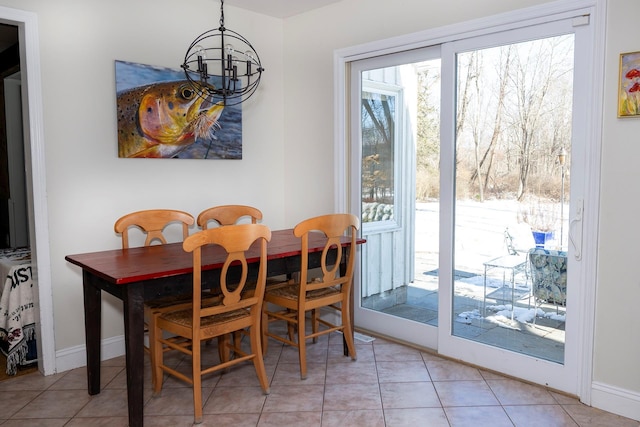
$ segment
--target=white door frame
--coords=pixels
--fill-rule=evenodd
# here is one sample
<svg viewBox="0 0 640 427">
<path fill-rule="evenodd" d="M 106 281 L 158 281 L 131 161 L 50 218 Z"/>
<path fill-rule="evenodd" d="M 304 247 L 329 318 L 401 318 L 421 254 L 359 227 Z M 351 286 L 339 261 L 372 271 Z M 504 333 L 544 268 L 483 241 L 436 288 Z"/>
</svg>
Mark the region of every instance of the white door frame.
<svg viewBox="0 0 640 427">
<path fill-rule="evenodd" d="M 573 17 L 578 13 L 590 14 L 594 28 L 591 82 L 601 82 L 604 74 L 605 1 L 586 0 L 571 2 L 556 2 L 490 17 L 338 50 L 334 51 L 334 100 L 335 104 L 334 159 L 336 167 L 335 196 L 335 208 L 339 211 L 347 211 L 350 205 L 350 198 L 357 193 L 359 183 L 349 179 L 350 173 L 349 156 L 350 144 L 348 116 L 349 78 L 349 63 L 356 60 L 454 41 L 476 35 L 502 31 L 557 19 Z M 590 194 L 588 202 L 584 204 L 583 217 L 583 240 L 591 243 L 583 247 L 582 257 L 584 266 L 580 272 L 584 293 L 579 302 L 582 328 L 578 341 L 578 346 L 581 357 L 579 363 L 578 393 L 582 402 L 590 405 L 591 397 L 595 312 L 597 227 L 598 219 L 601 146 L 601 131 L 602 123 L 598 120 L 590 120 L 584 127 L 589 158 L 584 160 L 589 164 L 590 176 L 586 177 L 585 194 Z M 602 117 L 603 94 L 601 85 L 593 85 L 588 115 L 594 118 Z M 360 285 L 358 276 L 355 285 Z"/>
<path fill-rule="evenodd" d="M 29 214 L 30 239 L 32 251 L 32 259 L 35 266 L 34 276 L 38 291 L 37 301 L 39 309 L 39 317 L 36 321 L 36 328 L 38 359 L 38 368 L 43 375 L 50 375 L 56 373 L 56 364 L 50 253 L 46 191 L 45 146 L 44 141 L 43 108 L 38 26 L 36 13 L 0 7 L 0 22 L 18 27 L 20 54 L 20 68 L 22 73 L 23 129 L 25 144 L 25 159 Z"/>
</svg>

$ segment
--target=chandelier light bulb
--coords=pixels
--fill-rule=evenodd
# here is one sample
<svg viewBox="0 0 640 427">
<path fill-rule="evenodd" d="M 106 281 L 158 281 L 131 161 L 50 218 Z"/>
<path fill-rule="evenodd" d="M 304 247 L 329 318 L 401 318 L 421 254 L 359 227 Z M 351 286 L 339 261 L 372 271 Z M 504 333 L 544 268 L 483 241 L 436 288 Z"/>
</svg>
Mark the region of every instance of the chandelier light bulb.
<svg viewBox="0 0 640 427">
<path fill-rule="evenodd" d="M 206 50 L 200 45 L 196 45 L 193 49 L 195 54 L 200 57 L 203 57 L 201 58 L 206 59 Z"/>
<path fill-rule="evenodd" d="M 197 58 L 197 70 L 202 73 L 204 70 L 204 66 L 206 59 L 206 53 L 205 49 L 201 46 L 200 45 L 196 45 L 195 47 L 194 45 L 194 52 Z"/>
</svg>

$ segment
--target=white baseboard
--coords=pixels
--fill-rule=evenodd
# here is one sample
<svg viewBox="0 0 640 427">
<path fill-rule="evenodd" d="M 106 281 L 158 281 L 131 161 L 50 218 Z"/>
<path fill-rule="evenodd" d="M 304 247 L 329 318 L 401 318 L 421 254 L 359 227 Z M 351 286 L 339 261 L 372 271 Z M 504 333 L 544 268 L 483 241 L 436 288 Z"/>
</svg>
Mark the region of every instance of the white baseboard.
<svg viewBox="0 0 640 427">
<path fill-rule="evenodd" d="M 80 367 L 86 366 L 86 345 L 81 345 L 56 351 L 56 372 L 58 373 L 63 372 Z M 126 354 L 125 353 L 124 335 L 105 339 L 101 341 L 101 360 L 106 360 Z"/>
<path fill-rule="evenodd" d="M 619 388 L 597 382 L 592 383 L 591 405 L 596 408 L 600 409 L 629 418 L 640 421 L 640 393 Z"/>
</svg>

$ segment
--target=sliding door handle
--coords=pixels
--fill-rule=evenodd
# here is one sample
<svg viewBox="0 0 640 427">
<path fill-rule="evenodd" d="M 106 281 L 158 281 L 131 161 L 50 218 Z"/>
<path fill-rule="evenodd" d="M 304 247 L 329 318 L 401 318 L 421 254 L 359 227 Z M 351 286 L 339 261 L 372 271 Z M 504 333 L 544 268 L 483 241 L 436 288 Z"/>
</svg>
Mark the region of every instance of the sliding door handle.
<svg viewBox="0 0 640 427">
<path fill-rule="evenodd" d="M 569 241 L 574 251 L 574 258 L 579 261 L 581 258 L 582 254 L 581 250 L 582 246 L 582 238 L 583 216 L 584 203 L 583 199 L 578 199 L 576 206 L 576 215 L 570 220 L 569 225 Z"/>
</svg>

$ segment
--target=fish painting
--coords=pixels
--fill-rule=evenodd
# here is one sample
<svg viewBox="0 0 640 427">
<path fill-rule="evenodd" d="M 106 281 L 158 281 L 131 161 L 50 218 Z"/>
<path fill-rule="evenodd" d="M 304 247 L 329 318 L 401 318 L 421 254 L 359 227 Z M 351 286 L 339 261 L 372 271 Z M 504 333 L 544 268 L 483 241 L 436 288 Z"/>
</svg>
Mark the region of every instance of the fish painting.
<svg viewBox="0 0 640 427">
<path fill-rule="evenodd" d="M 198 95 L 187 80 L 177 80 L 152 83 L 123 90 L 117 93 L 118 147 L 118 155 L 122 158 L 170 158 L 175 157 L 187 148 L 195 143 L 197 138 L 213 138 L 213 131 L 220 127 L 218 120 L 224 109 L 223 103 L 210 104 Z"/>
</svg>

